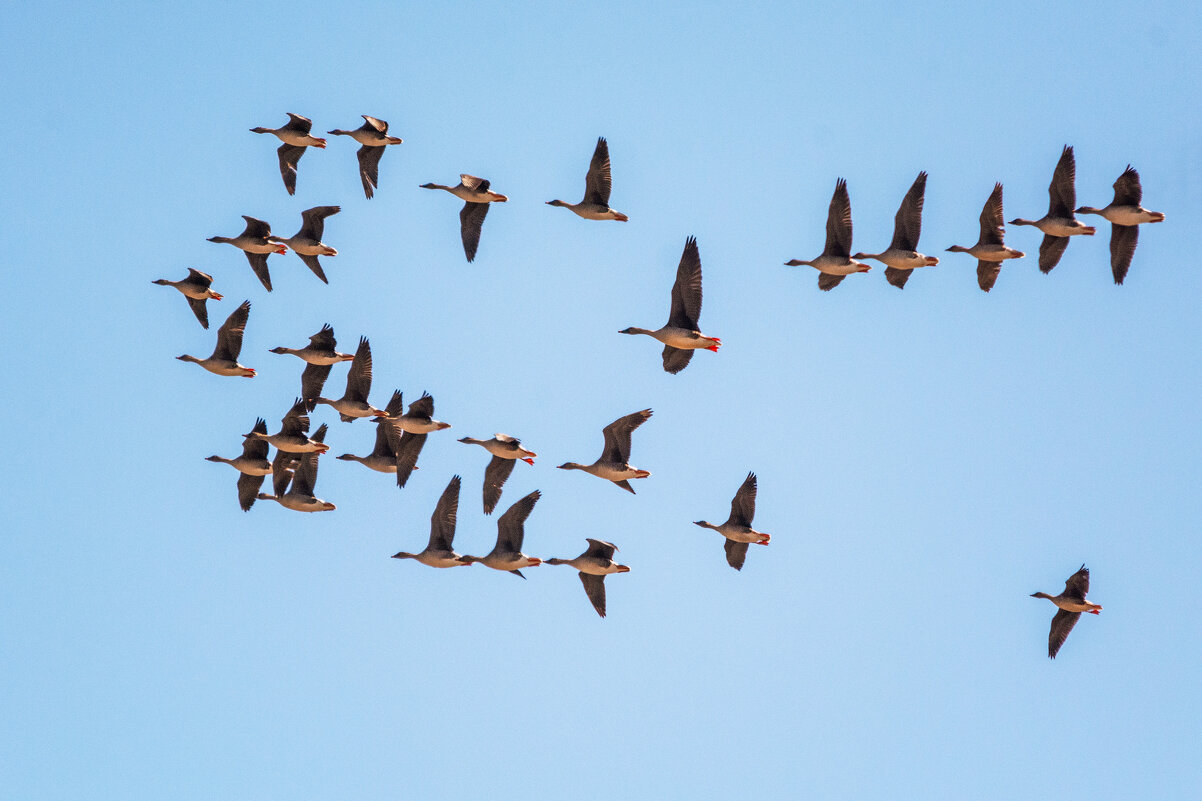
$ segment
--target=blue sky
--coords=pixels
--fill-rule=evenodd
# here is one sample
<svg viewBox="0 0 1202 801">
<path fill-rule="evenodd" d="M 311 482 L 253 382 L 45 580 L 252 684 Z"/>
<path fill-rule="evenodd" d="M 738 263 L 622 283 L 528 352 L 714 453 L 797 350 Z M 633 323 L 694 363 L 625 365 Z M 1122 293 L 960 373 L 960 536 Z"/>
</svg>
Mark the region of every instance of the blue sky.
<svg viewBox="0 0 1202 801">
<path fill-rule="evenodd" d="M 325 4 L 7 5 L 0 11 L 0 61 L 11 142 L 0 176 L 8 198 L 2 324 L 9 343 L 5 550 L 0 563 L 0 795 L 11 799 L 789 798 L 1199 797 L 1196 744 L 1202 640 L 1188 601 L 1202 557 L 1198 528 L 1200 272 L 1187 250 L 1199 237 L 1199 12 L 1194 5 L 1097 3 L 1058 18 L 1039 3 L 975 10 L 881 3 L 787 10 L 774 5 Z M 328 321 L 345 351 L 369 335 L 376 365 L 372 401 L 430 391 L 451 430 L 432 435 L 407 489 L 357 465 L 323 458 L 317 489 L 338 511 L 305 516 L 265 503 L 239 511 L 232 470 L 202 457 L 235 454 L 257 415 L 275 427 L 297 391 L 300 362 L 267 349 L 298 345 Z M 589 536 L 615 541 L 633 572 L 609 578 L 609 618 L 597 618 L 568 568 L 533 568 L 526 583 L 481 567 L 443 572 L 386 557 L 424 545 L 430 512 L 452 473 L 464 476 L 457 548 L 486 553 L 497 527 L 479 508 L 486 453 L 455 438 L 517 435 L 541 457 L 514 470 L 497 513 L 536 487 L 544 492 L 527 525 L 527 553 L 574 557 Z M 992 294 L 978 291 L 972 259 L 942 250 L 975 241 L 979 211 L 996 180 L 1004 182 L 1006 218 L 1042 216 L 1052 171 L 1064 143 L 1076 146 L 1078 203 L 1103 206 L 1128 162 L 1142 172 L 1145 204 L 1168 218 L 1145 229 L 1125 286 L 1110 281 L 1107 228 L 1074 241 L 1051 276 L 1037 272 L 1038 231 L 1010 227 L 1007 241 L 1032 256 L 1006 265 Z M 813 269 L 781 266 L 821 252 L 827 203 L 837 177 L 849 181 L 857 250 L 884 249 L 901 196 L 922 169 L 930 172 L 921 249 L 943 259 L 897 292 L 876 269 L 819 294 Z M 375 200 L 363 199 L 349 139 L 303 157 L 295 198 L 283 191 L 272 140 L 246 129 L 283 124 L 288 110 L 313 117 L 315 130 L 355 127 L 361 113 L 387 119 L 405 142 L 384 155 Z M 703 330 L 725 342 L 675 377 L 661 372 L 658 345 L 616 331 L 661 325 L 686 236 L 697 236 L 704 268 Z M 238 252 L 204 238 L 238 233 L 245 213 L 294 234 L 303 208 L 341 204 L 326 226 L 328 287 L 291 254 L 270 258 L 276 291 L 265 293 Z M 595 459 L 608 421 L 648 406 L 656 413 L 635 435 L 631 462 L 654 473 L 632 495 L 554 464 Z M 721 519 L 748 469 L 760 475 L 756 525 L 774 536 L 737 574 L 724 564 L 720 538 L 690 522 Z M 488 214 L 476 263 L 463 262 L 455 199 L 417 189 L 463 172 L 484 176 L 511 201 Z M 1103 614 L 1082 620 L 1054 663 L 1044 656 L 1052 606 L 1028 594 L 1055 591 L 1085 561 Z M 253 303 L 241 362 L 260 371 L 254 380 L 219 378 L 171 357 L 210 352 L 215 327 L 245 297 Z M 618 223 L 586 222 L 543 201 L 576 200 L 598 135 L 609 138 Z M 191 266 L 215 275 L 214 329 L 202 332 L 177 294 L 149 283 Z M 375 427 L 323 411 L 334 453 L 370 451 Z"/>
</svg>

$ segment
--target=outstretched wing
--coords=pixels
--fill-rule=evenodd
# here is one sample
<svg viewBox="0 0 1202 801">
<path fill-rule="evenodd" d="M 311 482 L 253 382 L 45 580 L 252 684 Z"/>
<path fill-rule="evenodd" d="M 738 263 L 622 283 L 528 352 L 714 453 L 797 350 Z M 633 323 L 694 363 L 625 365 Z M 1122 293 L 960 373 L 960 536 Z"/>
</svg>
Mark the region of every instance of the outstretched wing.
<svg viewBox="0 0 1202 801">
<path fill-rule="evenodd" d="M 485 514 L 492 514 L 501 496 L 503 487 L 515 467 L 516 460 L 493 456 L 486 468 L 483 489 L 483 508 Z"/>
<path fill-rule="evenodd" d="M 984 205 L 979 219 L 980 225 L 980 233 L 978 244 L 989 244 L 1000 245 L 1004 244 L 1003 187 L 1001 183 L 995 183 L 995 187 Z"/>
<path fill-rule="evenodd" d="M 586 189 L 584 203 L 593 203 L 608 207 L 611 190 L 611 170 L 609 153 L 606 139 L 602 136 L 598 141 L 586 177 Z"/>
<path fill-rule="evenodd" d="M 1142 201 L 1142 188 L 1139 173 L 1129 165 L 1112 186 L 1115 192 L 1113 205 L 1129 205 L 1138 206 Z"/>
<path fill-rule="evenodd" d="M 366 197 L 370 200 L 374 195 L 374 191 L 378 183 L 378 170 L 380 161 L 386 146 L 376 146 L 364 145 L 356 152 L 359 164 L 361 181 Z"/>
<path fill-rule="evenodd" d="M 451 550 L 455 533 L 461 482 L 461 476 L 455 475 L 450 481 L 439 500 L 431 518 L 431 532 L 427 550 Z"/>
<path fill-rule="evenodd" d="M 921 171 L 918 175 L 905 196 L 895 216 L 895 227 L 890 249 L 896 248 L 901 250 L 916 251 L 921 232 L 927 172 Z"/>
<path fill-rule="evenodd" d="M 665 345 L 662 353 L 663 369 L 670 374 L 676 374 L 683 370 L 690 362 L 693 355 L 694 351 L 690 349 L 680 349 L 669 345 Z"/>
<path fill-rule="evenodd" d="M 218 330 L 216 346 L 212 357 L 236 361 L 240 353 L 245 327 L 247 323 L 251 305 L 248 299 L 234 310 Z"/>
<path fill-rule="evenodd" d="M 690 236 L 686 241 L 672 290 L 671 307 L 668 325 L 692 331 L 697 330 L 702 303 L 702 270 L 696 238 Z"/>
<path fill-rule="evenodd" d="M 1083 564 L 1080 569 L 1069 578 L 1066 582 L 1065 589 L 1063 595 L 1078 601 L 1085 601 L 1089 590 L 1089 571 Z"/>
<path fill-rule="evenodd" d="M 731 567 L 737 570 L 742 570 L 748 550 L 748 543 L 738 542 L 733 540 L 725 539 L 724 546 L 727 560 Z"/>
<path fill-rule="evenodd" d="M 305 154 L 306 147 L 284 143 L 277 150 L 280 170 L 284 184 L 289 195 L 295 195 L 297 175 L 297 165 L 300 159 Z"/>
<path fill-rule="evenodd" d="M 988 292 L 993 288 L 1000 273 L 1000 262 L 991 262 L 983 260 L 979 260 L 977 270 L 978 284 L 983 291 Z"/>
<path fill-rule="evenodd" d="M 496 548 L 497 552 L 515 553 L 520 552 L 524 539 L 524 524 L 541 495 L 540 491 L 535 490 L 512 505 L 498 520 L 498 536 Z"/>
<path fill-rule="evenodd" d="M 1138 243 L 1139 231 L 1139 225 L 1125 226 L 1112 223 L 1112 233 L 1110 241 L 1110 246 L 1112 273 L 1115 284 L 1121 285 L 1125 279 L 1134 255 Z"/>
<path fill-rule="evenodd" d="M 1045 234 L 1040 246 L 1039 257 L 1039 268 L 1044 274 L 1049 273 L 1058 264 L 1066 249 L 1069 241 L 1069 237 L 1059 237 Z"/>
<path fill-rule="evenodd" d="M 603 433 L 605 445 L 602 457 L 603 461 L 624 464 L 628 462 L 631 445 L 631 435 L 633 431 L 647 421 L 652 415 L 652 409 L 647 409 L 619 418 L 604 428 Z"/>
<path fill-rule="evenodd" d="M 732 500 L 730 516 L 728 522 L 736 525 L 750 527 L 754 518 L 757 492 L 757 478 L 754 472 L 750 472 Z"/>
<path fill-rule="evenodd" d="M 601 618 L 606 617 L 606 593 L 603 575 L 595 575 L 579 572 L 579 576 L 587 596 L 589 600 Z"/>
<path fill-rule="evenodd" d="M 466 202 L 460 213 L 461 231 L 461 238 L 466 258 L 468 262 L 474 261 L 480 239 L 483 222 L 489 210 L 490 203 L 482 203 Z"/>
<path fill-rule="evenodd" d="M 398 441 L 393 447 L 396 452 L 397 480 L 398 487 L 403 488 L 406 484 L 412 472 L 416 467 L 417 462 L 428 435 L 403 432 Z M 381 424 L 395 430 L 391 424 L 386 422 Z"/>
<path fill-rule="evenodd" d="M 821 291 L 829 291 L 840 284 L 846 276 L 842 275 L 834 275 L 820 272 L 818 276 L 818 286 Z"/>
<path fill-rule="evenodd" d="M 1081 616 L 1081 612 L 1071 612 L 1059 609 L 1054 616 L 1051 624 L 1048 643 L 1048 657 L 1054 659 L 1071 631 Z"/>
<path fill-rule="evenodd" d="M 886 267 L 885 272 L 885 276 L 889 284 L 903 290 L 905 285 L 914 271 L 913 269 L 901 269 L 890 267 Z"/>
<path fill-rule="evenodd" d="M 243 251 L 253 271 L 267 291 L 272 291 L 271 279 L 267 262 L 268 254 L 264 253 L 255 253 Z"/>
<path fill-rule="evenodd" d="M 366 402 L 371 389 L 372 377 L 372 359 L 369 341 L 366 337 L 361 337 L 357 350 L 348 373 L 346 395 L 348 399 Z"/>
<path fill-rule="evenodd" d="M 840 177 L 837 182 L 828 210 L 828 216 L 826 228 L 826 241 L 823 255 L 849 258 L 851 254 L 852 232 L 851 207 L 846 181 Z"/>
<path fill-rule="evenodd" d="M 1049 186 L 1049 216 L 1059 218 L 1072 219 L 1074 215 L 1076 206 L 1075 179 L 1075 159 L 1072 146 L 1065 145 Z"/>
<path fill-rule="evenodd" d="M 311 208 L 302 212 L 302 226 L 300 234 L 316 241 L 320 241 L 324 232 L 324 219 L 340 212 L 340 206 L 321 206 Z"/>
</svg>

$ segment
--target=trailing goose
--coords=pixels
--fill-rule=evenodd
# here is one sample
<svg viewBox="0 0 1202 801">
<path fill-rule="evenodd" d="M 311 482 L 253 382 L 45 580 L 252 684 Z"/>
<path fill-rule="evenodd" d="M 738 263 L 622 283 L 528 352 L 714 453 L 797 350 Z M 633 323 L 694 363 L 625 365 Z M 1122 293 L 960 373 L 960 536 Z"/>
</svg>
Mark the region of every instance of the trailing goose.
<svg viewBox="0 0 1202 801">
<path fill-rule="evenodd" d="M 1114 198 L 1109 205 L 1101 209 L 1085 206 L 1076 209 L 1076 214 L 1098 214 L 1113 224 L 1110 245 L 1112 272 L 1115 284 L 1121 285 L 1125 279 L 1138 243 L 1139 225 L 1165 221 L 1165 215 L 1161 212 L 1150 211 L 1142 207 L 1142 187 L 1138 172 L 1129 165 L 1113 184 Z"/>
<path fill-rule="evenodd" d="M 516 461 L 520 460 L 532 465 L 537 454 L 522 447 L 519 439 L 502 433 L 498 433 L 488 440 L 483 440 L 466 437 L 457 440 L 463 443 L 480 445 L 493 455 L 485 470 L 483 490 L 483 509 L 485 514 L 491 514 L 499 501 L 503 487 L 514 469 Z"/>
<path fill-rule="evenodd" d="M 821 291 L 829 291 L 839 284 L 848 274 L 871 271 L 871 266 L 851 258 L 852 226 L 850 201 L 846 181 L 840 177 L 837 181 L 828 209 L 824 251 L 812 261 L 793 259 L 785 263 L 787 267 L 807 265 L 819 270 L 818 284 Z"/>
<path fill-rule="evenodd" d="M 1066 581 L 1064 592 L 1054 597 L 1042 592 L 1033 593 L 1031 597 L 1046 599 L 1051 601 L 1059 608 L 1052 620 L 1048 643 L 1048 657 L 1054 659 L 1069 634 L 1078 621 L 1082 612 L 1087 612 L 1097 615 L 1102 611 L 1102 606 L 1086 599 L 1089 589 L 1090 572 L 1084 565 Z"/>
<path fill-rule="evenodd" d="M 314 399 L 320 395 L 332 366 L 339 362 L 353 360 L 355 355 L 337 352 L 334 329 L 327 323 L 319 332 L 309 338 L 310 344 L 300 349 L 294 349 L 281 346 L 271 349 L 271 353 L 295 355 L 307 363 L 301 378 L 301 398 L 306 399 L 307 411 L 312 411 L 316 404 L 307 399 Z"/>
<path fill-rule="evenodd" d="M 757 479 L 754 472 L 750 472 L 732 500 L 730 514 L 726 522 L 716 525 L 704 521 L 695 521 L 695 525 L 716 531 L 725 537 L 725 552 L 728 563 L 736 570 L 741 570 L 745 560 L 749 544 L 768 545 L 771 538 L 769 534 L 754 530 L 751 525 L 754 517 L 757 491 Z"/>
<path fill-rule="evenodd" d="M 460 174 L 460 183 L 455 187 L 430 183 L 423 184 L 420 188 L 445 190 L 466 202 L 460 213 L 461 237 L 466 258 L 469 263 L 474 260 L 478 247 L 483 222 L 488 212 L 490 203 L 508 201 L 507 196 L 490 190 L 490 184 L 488 180 L 465 174 Z"/>
<path fill-rule="evenodd" d="M 979 287 L 985 292 L 989 292 L 995 284 L 999 274 L 1002 261 L 1024 257 L 1025 253 L 1008 247 L 1004 245 L 1003 188 L 1002 183 L 995 183 L 995 187 L 984 205 L 980 217 L 980 233 L 978 241 L 974 246 L 968 248 L 956 245 L 949 247 L 947 251 L 966 253 L 978 259 L 977 275 Z"/>
<path fill-rule="evenodd" d="M 378 166 L 386 146 L 400 144 L 404 141 L 400 138 L 388 135 L 388 122 L 366 115 L 361 115 L 365 121 L 360 128 L 352 130 L 335 129 L 327 132 L 332 135 L 346 135 L 351 137 L 361 145 L 357 153 L 362 185 L 367 198 L 371 199 L 378 184 Z"/>
<path fill-rule="evenodd" d="M 173 281 L 166 279 L 159 279 L 152 281 L 153 284 L 173 287 L 183 294 L 189 306 L 203 328 L 208 329 L 209 325 L 206 301 L 209 299 L 222 300 L 224 296 L 210 289 L 213 277 L 192 268 L 188 268 L 188 276 L 178 281 Z"/>
<path fill-rule="evenodd" d="M 326 452 L 330 447 L 317 438 L 310 438 L 307 434 L 310 424 L 305 402 L 298 398 L 282 419 L 281 429 L 277 434 L 271 435 L 253 430 L 245 436 L 261 438 L 282 452 L 298 454 L 312 452 Z"/>
<path fill-rule="evenodd" d="M 1076 204 L 1075 183 L 1075 159 L 1072 146 L 1065 145 L 1054 172 L 1049 189 L 1050 200 L 1048 213 L 1040 220 L 1012 219 L 1010 225 L 1027 225 L 1036 227 L 1045 234 L 1040 247 L 1039 268 L 1046 275 L 1057 265 L 1066 249 L 1070 235 L 1095 235 L 1096 229 L 1073 218 Z"/>
<path fill-rule="evenodd" d="M 633 478 L 646 478 L 652 474 L 648 471 L 633 467 L 628 464 L 632 432 L 648 420 L 652 415 L 652 409 L 646 409 L 620 418 L 603 429 L 604 443 L 603 453 L 592 465 L 586 465 L 570 462 L 560 465 L 559 469 L 572 469 L 581 470 L 612 482 L 621 488 L 635 495 L 635 492 L 627 480 Z"/>
<path fill-rule="evenodd" d="M 259 134 L 273 134 L 284 143 L 277 150 L 280 171 L 288 194 L 293 196 L 296 188 L 297 164 L 309 146 L 325 149 L 326 139 L 311 136 L 312 121 L 308 118 L 288 112 L 289 122 L 282 127 L 277 129 L 258 127 L 249 130 Z"/>
<path fill-rule="evenodd" d="M 922 254 L 917 251 L 921 230 L 927 173 L 923 170 L 918 175 L 902 201 L 896 214 L 893 238 L 889 246 L 884 252 L 876 254 L 856 253 L 853 259 L 874 259 L 886 264 L 885 275 L 888 283 L 902 290 L 915 268 L 938 265 L 939 258 Z"/>
<path fill-rule="evenodd" d="M 460 476 L 455 475 L 450 481 L 439 500 L 431 517 L 430 537 L 426 548 L 420 553 L 399 552 L 390 557 L 397 559 L 414 559 L 430 567 L 445 568 L 472 564 L 452 549 L 457 519 L 457 512 L 461 482 Z"/>
<path fill-rule="evenodd" d="M 569 565 L 580 571 L 579 576 L 587 596 L 596 611 L 603 619 L 606 615 L 606 595 L 604 579 L 607 574 L 630 572 L 630 567 L 620 564 L 613 560 L 613 555 L 619 549 L 611 543 L 586 537 L 589 546 L 584 553 L 573 559 L 565 559 L 555 558 L 544 560 L 545 565 Z"/>
<path fill-rule="evenodd" d="M 255 377 L 256 371 L 252 368 L 246 367 L 238 363 L 244 332 L 248 319 L 251 302 L 247 300 L 234 310 L 218 330 L 216 344 L 212 355 L 204 359 L 185 354 L 175 358 L 183 361 L 195 363 L 212 373 L 224 376 Z"/>
<path fill-rule="evenodd" d="M 702 273 L 698 247 L 694 237 L 689 237 L 686 242 L 672 289 L 670 315 L 666 325 L 654 331 L 635 327 L 625 328 L 618 333 L 633 335 L 641 334 L 650 336 L 664 344 L 662 358 L 664 370 L 672 375 L 683 370 L 691 360 L 694 350 L 701 349 L 717 352 L 721 344 L 721 338 L 705 336 L 698 331 L 698 324 L 702 301 Z"/>
<path fill-rule="evenodd" d="M 628 216 L 610 208 L 609 203 L 612 182 L 610 160 L 607 142 L 602 136 L 598 141 L 586 177 L 586 192 L 581 203 L 571 204 L 558 199 L 547 202 L 547 205 L 565 207 L 582 218 L 593 220 L 605 220 L 628 221 Z"/>
<path fill-rule="evenodd" d="M 292 238 L 280 238 L 279 240 L 293 250 L 317 277 L 325 283 L 329 283 L 318 257 L 323 256 L 336 256 L 338 251 L 320 241 L 324 230 L 324 219 L 340 212 L 340 206 L 319 206 L 302 211 L 302 227 Z"/>
<path fill-rule="evenodd" d="M 268 254 L 283 254 L 287 252 L 279 238 L 271 235 L 270 225 L 266 222 L 246 215 L 241 215 L 246 222 L 245 230 L 235 238 L 219 236 L 210 237 L 207 241 L 230 244 L 244 251 L 250 265 L 264 287 L 270 292 L 272 288 L 270 275 L 267 263 Z"/>
<path fill-rule="evenodd" d="M 262 500 L 274 500 L 290 510 L 301 512 L 315 512 L 330 511 L 337 508 L 334 504 L 315 497 L 314 493 L 320 453 L 316 452 L 309 452 L 299 456 L 299 464 L 294 471 L 280 470 L 273 473 L 273 494 L 259 493 L 257 497 Z M 324 438 L 325 432 L 324 426 L 315 433 L 314 439 Z"/>
<path fill-rule="evenodd" d="M 384 411 L 372 406 L 367 400 L 371 388 L 372 378 L 372 361 L 369 340 L 361 336 L 358 348 L 348 371 L 346 389 L 342 398 L 333 400 L 319 397 L 309 399 L 312 403 L 329 405 L 338 411 L 342 422 L 352 422 L 358 418 L 384 415 Z"/>
<path fill-rule="evenodd" d="M 268 444 L 264 439 L 248 436 L 244 437 L 242 454 L 234 459 L 229 459 L 216 455 L 205 457 L 207 461 L 228 464 L 240 472 L 237 484 L 239 502 L 243 511 L 248 511 L 253 505 L 264 478 L 272 472 L 272 464 L 267 460 Z M 252 431 L 261 434 L 267 434 L 266 420 L 258 417 Z"/>
<path fill-rule="evenodd" d="M 387 418 L 402 412 L 401 395 L 399 391 L 395 393 L 385 409 L 386 417 L 376 418 L 377 429 L 374 449 L 369 455 L 362 457 L 351 454 L 344 454 L 336 457 L 340 460 L 357 462 L 375 471 L 385 473 L 396 473 L 398 469 L 398 459 L 396 450 L 397 436 L 394 427 L 388 422 Z"/>
<path fill-rule="evenodd" d="M 520 572 L 520 568 L 540 565 L 542 559 L 529 556 L 521 552 L 524 538 L 524 523 L 542 494 L 536 490 L 512 505 L 498 520 L 498 535 L 494 549 L 484 557 L 466 556 L 462 557 L 463 562 L 478 562 L 493 569 L 512 573 L 524 579 L 524 575 Z"/>
</svg>

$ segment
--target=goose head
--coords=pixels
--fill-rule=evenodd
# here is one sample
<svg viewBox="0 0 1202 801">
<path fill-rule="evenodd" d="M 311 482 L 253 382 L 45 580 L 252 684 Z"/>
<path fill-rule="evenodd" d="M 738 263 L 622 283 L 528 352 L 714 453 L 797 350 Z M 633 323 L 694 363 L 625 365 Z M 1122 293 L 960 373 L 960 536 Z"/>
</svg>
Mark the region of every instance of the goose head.
<svg viewBox="0 0 1202 801">
<path fill-rule="evenodd" d="M 565 207 L 569 205 L 563 201 L 556 199 L 557 200 L 547 201 L 546 205 Z"/>
<path fill-rule="evenodd" d="M 567 462 L 560 465 L 559 464 L 558 469 L 574 469 L 578 470 L 583 469 L 584 466 L 574 462 Z"/>
</svg>

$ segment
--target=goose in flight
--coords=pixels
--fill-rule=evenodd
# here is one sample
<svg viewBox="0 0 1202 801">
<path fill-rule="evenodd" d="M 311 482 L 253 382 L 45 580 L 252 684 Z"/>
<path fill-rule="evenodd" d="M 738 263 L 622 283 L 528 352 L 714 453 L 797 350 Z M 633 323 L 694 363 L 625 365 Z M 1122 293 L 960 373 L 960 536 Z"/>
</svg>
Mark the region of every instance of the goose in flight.
<svg viewBox="0 0 1202 801">
<path fill-rule="evenodd" d="M 340 212 L 340 206 L 320 206 L 311 208 L 302 212 L 302 228 L 291 238 L 279 238 L 279 241 L 291 248 L 318 278 L 325 283 L 329 283 L 318 257 L 323 256 L 337 256 L 338 250 L 325 244 L 321 240 L 324 230 L 324 219 Z"/>
<path fill-rule="evenodd" d="M 492 202 L 507 202 L 507 196 L 490 190 L 490 184 L 488 180 L 461 173 L 459 185 L 449 186 L 432 183 L 421 184 L 421 188 L 445 190 L 466 202 L 460 213 L 461 238 L 467 262 L 473 262 L 478 248 L 483 223 Z"/>
<path fill-rule="evenodd" d="M 270 435 L 263 432 L 259 432 L 257 428 L 245 436 L 264 440 L 281 452 L 297 454 L 312 452 L 326 452 L 330 448 L 320 439 L 307 436 L 310 425 L 310 420 L 307 414 L 307 406 L 304 400 L 298 398 L 282 419 L 280 432 Z"/>
<path fill-rule="evenodd" d="M 1040 247 L 1039 268 L 1046 275 L 1057 265 L 1066 249 L 1071 235 L 1094 235 L 1097 229 L 1075 219 L 1074 212 L 1076 205 L 1075 180 L 1075 159 L 1072 146 L 1065 145 L 1054 172 L 1049 189 L 1050 202 L 1047 214 L 1038 220 L 1030 220 L 1019 218 L 1010 221 L 1010 225 L 1026 225 L 1036 227 L 1045 234 Z"/>
<path fill-rule="evenodd" d="M 259 493 L 257 497 L 261 500 L 274 500 L 290 510 L 301 512 L 318 512 L 336 510 L 335 504 L 316 498 L 314 494 L 320 453 L 313 451 L 299 455 L 299 462 L 294 471 L 282 469 L 273 469 L 273 494 Z M 326 430 L 324 425 L 314 435 L 314 441 L 323 441 Z"/>
<path fill-rule="evenodd" d="M 850 201 L 846 181 L 839 178 L 828 208 L 825 246 L 822 254 L 812 260 L 791 259 L 785 266 L 798 266 L 807 265 L 819 270 L 818 284 L 821 291 L 829 291 L 839 284 L 848 274 L 871 271 L 871 266 L 851 258 L 852 226 Z"/>
<path fill-rule="evenodd" d="M 652 474 L 648 471 L 633 467 L 628 464 L 632 432 L 648 420 L 652 415 L 652 409 L 646 409 L 617 419 L 603 429 L 604 446 L 602 455 L 591 465 L 583 465 L 573 462 L 564 463 L 558 468 L 580 470 L 610 481 L 632 494 L 636 493 L 627 480 L 633 478 L 646 478 Z"/>
<path fill-rule="evenodd" d="M 319 397 L 309 399 L 312 403 L 329 405 L 338 411 L 342 422 L 352 422 L 358 418 L 377 416 L 384 416 L 385 412 L 371 405 L 367 399 L 370 392 L 372 380 L 372 360 L 369 340 L 362 336 L 347 376 L 346 389 L 342 398 L 333 400 Z"/>
<path fill-rule="evenodd" d="M 212 355 L 204 359 L 185 354 L 175 358 L 182 361 L 195 363 L 212 373 L 224 376 L 255 377 L 255 369 L 244 366 L 238 363 L 245 327 L 247 323 L 251 304 L 248 299 L 234 310 L 218 330 L 216 344 Z"/>
<path fill-rule="evenodd" d="M 306 400 L 307 411 L 312 411 L 316 404 L 311 401 L 320 395 L 333 365 L 339 362 L 353 360 L 355 355 L 337 352 L 334 330 L 329 324 L 325 324 L 319 332 L 309 338 L 310 344 L 300 349 L 294 349 L 281 346 L 271 349 L 271 353 L 294 355 L 306 362 L 301 378 L 301 397 Z"/>
<path fill-rule="evenodd" d="M 606 617 L 606 592 L 604 582 L 605 575 L 630 572 L 630 567 L 617 563 L 613 557 L 618 548 L 611 543 L 586 537 L 589 546 L 584 553 L 573 559 L 565 559 L 555 558 L 544 560 L 544 564 L 553 565 L 570 565 L 579 571 L 579 576 L 587 596 L 600 617 Z"/>
<path fill-rule="evenodd" d="M 447 568 L 472 564 L 452 549 L 457 520 L 457 513 L 461 482 L 460 476 L 455 475 L 450 481 L 439 500 L 431 517 L 430 537 L 426 548 L 420 553 L 399 552 L 390 557 L 397 559 L 414 559 L 430 567 Z"/>
<path fill-rule="evenodd" d="M 239 473 L 237 488 L 240 507 L 247 512 L 255 502 L 265 476 L 272 473 L 272 464 L 267 459 L 269 445 L 265 440 L 247 435 L 244 438 L 242 455 L 229 460 L 216 454 L 205 458 L 208 461 L 227 464 L 235 468 Z M 266 420 L 258 417 L 252 431 L 259 434 L 267 434 Z"/>
<path fill-rule="evenodd" d="M 277 150 L 280 172 L 289 195 L 295 194 L 298 162 L 304 154 L 307 147 L 326 148 L 326 139 L 311 136 L 312 121 L 308 118 L 288 112 L 289 122 L 280 128 L 276 129 L 261 127 L 253 128 L 249 131 L 261 134 L 273 134 L 284 143 Z"/>
<path fill-rule="evenodd" d="M 732 500 L 730 514 L 726 522 L 716 525 L 704 521 L 695 521 L 695 525 L 716 531 L 725 537 L 725 552 L 728 563 L 736 570 L 741 570 L 745 560 L 749 544 L 768 545 L 771 538 L 769 534 L 754 530 L 751 525 L 754 517 L 757 492 L 757 478 L 754 472 L 750 472 Z"/>
<path fill-rule="evenodd" d="M 232 245 L 244 251 L 246 257 L 252 269 L 264 287 L 270 292 L 272 288 L 267 260 L 268 254 L 283 254 L 287 251 L 279 238 L 271 234 L 270 226 L 267 222 L 245 215 L 241 215 L 246 222 L 245 230 L 235 238 L 220 236 L 209 237 L 207 241 Z"/>
<path fill-rule="evenodd" d="M 1046 599 L 1051 601 L 1059 608 L 1052 620 L 1048 643 L 1048 657 L 1054 659 L 1083 612 L 1087 612 L 1097 615 L 1102 611 L 1102 606 L 1086 599 L 1089 589 L 1090 573 L 1084 565 L 1066 581 L 1065 588 L 1061 594 L 1054 596 L 1041 592 L 1032 593 L 1031 597 Z"/>
<path fill-rule="evenodd" d="M 1024 257 L 1025 253 L 1008 247 L 1004 245 L 1003 188 L 1001 183 L 995 183 L 995 187 L 984 205 L 980 217 L 980 235 L 977 243 L 971 247 L 965 247 L 954 245 L 948 248 L 948 252 L 961 252 L 966 253 L 978 259 L 977 273 L 979 287 L 987 293 L 993 288 L 999 275 L 1001 264 L 1004 260 Z"/>
<path fill-rule="evenodd" d="M 479 445 L 486 449 L 492 456 L 485 470 L 483 490 L 483 509 L 485 514 L 491 514 L 499 501 L 505 484 L 519 459 L 533 466 L 536 453 L 522 447 L 520 440 L 506 434 L 498 433 L 488 440 L 482 440 L 469 437 L 459 438 L 459 442 Z"/>
<path fill-rule="evenodd" d="M 365 121 L 361 127 L 353 130 L 336 129 L 327 132 L 332 135 L 346 135 L 351 137 L 361 145 L 357 153 L 361 181 L 366 198 L 371 199 L 378 184 L 378 167 L 386 146 L 400 144 L 404 141 L 400 138 L 388 135 L 388 122 L 366 115 L 361 115 Z"/>
<path fill-rule="evenodd" d="M 493 569 L 512 573 L 524 579 L 524 575 L 520 572 L 520 568 L 536 566 L 541 563 L 541 559 L 529 556 L 521 552 L 524 538 L 524 524 L 541 495 L 539 491 L 535 490 L 512 505 L 498 520 L 498 535 L 494 549 L 484 557 L 465 556 L 461 559 L 466 562 L 478 562 Z"/>
<path fill-rule="evenodd" d="M 593 220 L 605 220 L 628 221 L 628 216 L 610 208 L 609 201 L 611 190 L 611 168 L 607 140 L 602 136 L 598 141 L 586 177 L 586 189 L 584 197 L 580 203 L 572 204 L 557 199 L 547 202 L 547 205 L 565 207 L 582 218 Z"/>
<path fill-rule="evenodd" d="M 917 251 L 921 230 L 927 172 L 919 173 L 903 200 L 896 214 L 893 238 L 888 248 L 880 254 L 856 253 L 853 259 L 874 259 L 886 264 L 885 276 L 888 283 L 902 290 L 916 268 L 938 265 L 938 257 L 927 256 Z"/>
<path fill-rule="evenodd" d="M 1139 225 L 1165 221 L 1165 215 L 1161 212 L 1150 211 L 1142 207 L 1142 188 L 1139 173 L 1129 165 L 1113 184 L 1114 198 L 1109 205 L 1101 209 L 1085 206 L 1076 209 L 1076 214 L 1098 214 L 1113 224 L 1110 246 L 1112 273 L 1115 284 L 1121 285 L 1125 279 L 1138 243 Z"/>
<path fill-rule="evenodd" d="M 213 277 L 192 268 L 188 268 L 188 276 L 178 281 L 173 281 L 166 279 L 158 279 L 151 282 L 155 284 L 173 287 L 183 294 L 196 318 L 206 330 L 210 327 L 206 303 L 207 299 L 222 300 L 224 296 L 210 289 Z"/>
</svg>

